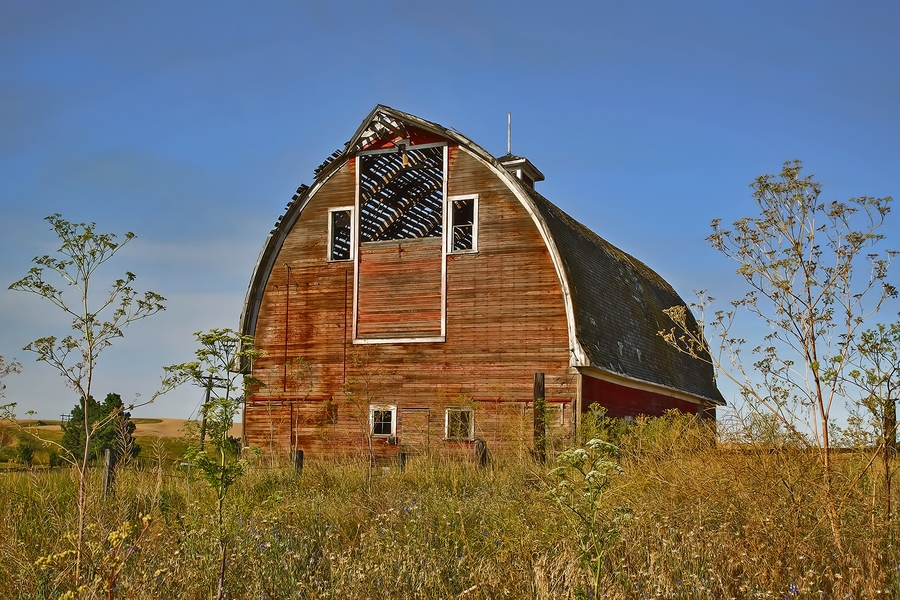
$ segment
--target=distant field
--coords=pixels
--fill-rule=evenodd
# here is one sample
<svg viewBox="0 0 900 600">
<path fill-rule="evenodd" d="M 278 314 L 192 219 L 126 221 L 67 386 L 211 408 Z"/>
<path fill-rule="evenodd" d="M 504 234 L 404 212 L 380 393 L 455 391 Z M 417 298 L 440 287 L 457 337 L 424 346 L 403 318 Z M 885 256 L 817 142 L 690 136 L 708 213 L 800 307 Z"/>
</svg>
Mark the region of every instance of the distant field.
<svg viewBox="0 0 900 600">
<path fill-rule="evenodd" d="M 154 418 L 133 418 L 132 421 L 136 426 L 135 436 L 148 437 L 182 437 L 184 425 L 189 421 L 182 419 Z M 33 428 L 43 431 L 58 431 L 63 421 L 58 420 L 32 420 L 25 419 L 17 421 L 25 429 Z M 239 438 L 241 431 L 241 423 L 235 423 L 230 434 Z M 12 423 L 0 423 L 10 428 Z"/>
<path fill-rule="evenodd" d="M 134 438 L 137 444 L 141 446 L 140 459 L 148 459 L 155 455 L 161 455 L 170 460 L 180 460 L 184 455 L 190 442 L 185 433 L 184 428 L 189 421 L 182 419 L 150 418 L 136 418 L 131 420 L 136 424 Z M 31 431 L 38 437 L 49 442 L 58 444 L 62 440 L 61 420 L 22 420 L 18 423 L 26 432 Z M 0 422 L 0 433 L 5 432 L 5 435 L 0 435 L 0 464 L 14 457 L 14 449 L 22 432 L 12 422 Z M 49 459 L 48 451 L 52 445 L 46 448 L 36 447 L 35 460 L 37 464 L 46 464 Z M 238 438 L 241 434 L 241 424 L 236 422 L 231 431 L 231 435 Z M 3 452 L 4 447 L 7 451 Z"/>
</svg>

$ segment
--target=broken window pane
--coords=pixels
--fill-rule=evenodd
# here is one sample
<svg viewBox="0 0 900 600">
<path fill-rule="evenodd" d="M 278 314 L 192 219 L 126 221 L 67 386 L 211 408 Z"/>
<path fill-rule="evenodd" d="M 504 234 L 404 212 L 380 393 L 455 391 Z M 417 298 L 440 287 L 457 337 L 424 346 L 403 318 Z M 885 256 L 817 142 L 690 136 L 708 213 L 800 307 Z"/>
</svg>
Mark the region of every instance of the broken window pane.
<svg viewBox="0 0 900 600">
<path fill-rule="evenodd" d="M 331 222 L 331 233 L 329 259 L 334 261 L 345 260 L 349 260 L 352 258 L 351 249 L 351 216 L 349 210 L 339 210 L 330 212 Z"/>
<path fill-rule="evenodd" d="M 452 201 L 452 207 L 451 222 L 453 238 L 452 241 L 452 252 L 471 250 L 474 248 L 475 198 L 467 198 L 469 199 L 456 200 Z"/>
<path fill-rule="evenodd" d="M 421 149 L 406 148 L 390 153 L 359 155 L 360 217 L 359 242 L 437 237 L 442 236 L 444 152 L 443 145 Z"/>
<path fill-rule="evenodd" d="M 467 409 L 447 409 L 446 418 L 446 438 L 452 440 L 471 440 L 474 436 L 474 411 Z"/>
</svg>

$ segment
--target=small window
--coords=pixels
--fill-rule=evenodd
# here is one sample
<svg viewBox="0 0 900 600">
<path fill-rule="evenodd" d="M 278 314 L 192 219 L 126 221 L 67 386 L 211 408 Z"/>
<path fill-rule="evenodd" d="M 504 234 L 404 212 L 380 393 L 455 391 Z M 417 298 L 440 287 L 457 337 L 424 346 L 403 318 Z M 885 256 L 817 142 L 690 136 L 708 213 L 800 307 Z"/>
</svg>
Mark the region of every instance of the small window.
<svg viewBox="0 0 900 600">
<path fill-rule="evenodd" d="M 446 410 L 446 439 L 451 440 L 455 440 L 466 441 L 474 439 L 474 411 L 471 409 L 461 409 L 451 408 Z"/>
<path fill-rule="evenodd" d="M 352 260 L 353 256 L 352 249 L 352 211 L 348 208 L 343 208 L 339 209 L 334 209 L 329 211 L 329 243 L 328 260 L 333 261 L 343 261 Z"/>
<path fill-rule="evenodd" d="M 396 406 L 370 406 L 370 423 L 372 435 L 376 437 L 387 437 L 394 436 L 396 432 Z"/>
<path fill-rule="evenodd" d="M 477 196 L 451 198 L 450 229 L 451 233 L 450 252 L 468 252 L 477 250 L 477 224 L 478 202 Z"/>
</svg>

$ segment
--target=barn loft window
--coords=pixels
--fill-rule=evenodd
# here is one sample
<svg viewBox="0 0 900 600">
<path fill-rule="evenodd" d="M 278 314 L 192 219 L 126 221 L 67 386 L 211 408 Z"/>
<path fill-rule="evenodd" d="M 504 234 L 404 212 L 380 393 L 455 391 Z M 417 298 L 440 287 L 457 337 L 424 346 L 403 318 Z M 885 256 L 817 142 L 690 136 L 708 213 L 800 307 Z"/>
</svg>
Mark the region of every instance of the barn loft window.
<svg viewBox="0 0 900 600">
<path fill-rule="evenodd" d="M 359 170 L 360 242 L 410 239 L 442 236 L 443 218 L 444 158 L 445 145 L 421 147 L 398 144 L 397 148 L 386 151 L 358 154 Z"/>
<path fill-rule="evenodd" d="M 477 231 L 478 195 L 462 197 L 450 197 L 450 230 L 451 234 L 450 247 L 450 252 L 467 252 L 477 250 Z"/>
<path fill-rule="evenodd" d="M 370 423 L 372 435 L 376 437 L 387 437 L 394 436 L 396 432 L 396 406 L 370 406 Z"/>
<path fill-rule="evenodd" d="M 471 409 L 450 408 L 446 410 L 445 420 L 446 432 L 446 440 L 468 441 L 474 439 L 474 411 Z"/>
<path fill-rule="evenodd" d="M 328 260 L 333 261 L 344 261 L 353 259 L 351 230 L 352 218 L 352 208 L 348 207 L 333 209 L 329 211 L 329 235 Z"/>
</svg>

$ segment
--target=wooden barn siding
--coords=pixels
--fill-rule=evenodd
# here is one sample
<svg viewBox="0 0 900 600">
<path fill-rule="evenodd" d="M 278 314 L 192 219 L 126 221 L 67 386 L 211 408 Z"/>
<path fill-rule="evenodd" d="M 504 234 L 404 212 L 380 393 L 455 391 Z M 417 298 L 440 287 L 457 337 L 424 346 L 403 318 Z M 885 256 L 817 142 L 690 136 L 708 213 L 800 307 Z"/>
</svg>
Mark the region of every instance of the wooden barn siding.
<svg viewBox="0 0 900 600">
<path fill-rule="evenodd" d="M 571 412 L 577 389 L 577 372 L 569 366 L 568 334 L 562 292 L 548 251 L 530 216 L 504 184 L 467 153 L 451 146 L 449 153 L 449 195 L 479 194 L 479 253 L 448 256 L 446 343 L 353 345 L 343 323 L 353 323 L 345 307 L 352 309 L 353 263 L 327 263 L 327 208 L 351 205 L 355 194 L 354 161 L 342 167 L 311 200 L 285 242 L 266 288 L 256 329 L 257 345 L 267 354 L 254 364 L 254 375 L 265 383 L 247 405 L 245 417 L 246 444 L 269 448 L 269 420 L 281 424 L 273 442 L 282 449 L 302 448 L 309 458 L 334 453 L 366 453 L 362 430 L 367 424 L 369 403 L 398 405 L 398 445 L 388 445 L 385 439 L 374 439 L 375 455 L 385 457 L 427 446 L 430 453 L 472 455 L 473 444 L 443 441 L 446 407 L 474 408 L 476 437 L 486 440 L 491 451 L 524 451 L 531 442 L 531 398 L 534 372 L 546 372 L 546 394 L 552 398 L 570 400 L 566 424 L 553 430 L 559 439 L 572 433 Z M 284 377 L 287 267 L 292 266 L 287 351 L 288 360 L 301 357 L 311 365 L 311 377 Z M 315 420 L 325 402 L 334 402 L 331 418 Z M 277 411 L 266 404 L 287 397 Z M 422 429 L 428 432 L 424 443 Z"/>
<path fill-rule="evenodd" d="M 442 238 L 435 238 L 373 242 L 361 244 L 359 267 L 360 273 L 357 334 L 358 338 L 435 337 L 441 335 L 442 275 Z"/>
<path fill-rule="evenodd" d="M 675 409 L 688 414 L 698 414 L 698 404 L 664 395 L 642 390 L 630 388 L 594 378 L 583 374 L 582 391 L 582 409 L 586 412 L 592 403 L 597 403 L 607 409 L 607 416 L 614 417 L 635 417 L 640 415 L 653 416 L 661 416 L 666 410 Z"/>
</svg>

